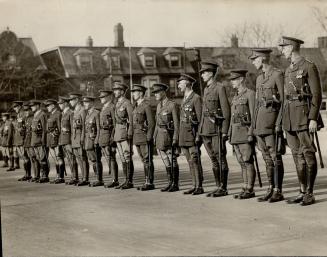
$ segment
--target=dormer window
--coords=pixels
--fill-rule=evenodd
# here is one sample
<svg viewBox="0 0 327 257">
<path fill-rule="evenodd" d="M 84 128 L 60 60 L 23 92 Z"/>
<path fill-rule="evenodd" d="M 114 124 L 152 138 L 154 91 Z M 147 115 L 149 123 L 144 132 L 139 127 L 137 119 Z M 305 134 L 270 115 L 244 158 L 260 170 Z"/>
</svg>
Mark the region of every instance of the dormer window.
<svg viewBox="0 0 327 257">
<path fill-rule="evenodd" d="M 155 67 L 155 56 L 153 55 L 144 55 L 144 66 L 148 68 L 152 68 Z"/>
<path fill-rule="evenodd" d="M 143 48 L 139 50 L 137 54 L 139 57 L 142 64 L 144 68 L 156 68 L 156 52 L 153 50 L 149 48 Z"/>
<path fill-rule="evenodd" d="M 174 48 L 167 48 L 164 52 L 163 54 L 165 58 L 168 63 L 170 68 L 181 68 L 182 66 L 181 58 L 182 56 L 182 51 L 178 49 Z"/>
<path fill-rule="evenodd" d="M 120 53 L 118 50 L 110 48 L 107 48 L 102 54 L 104 61 L 105 59 L 106 64 L 106 68 L 110 69 L 120 69 Z"/>
<path fill-rule="evenodd" d="M 80 71 L 85 73 L 89 73 L 93 72 L 93 55 L 92 51 L 85 49 L 80 49 L 74 53 L 74 57 L 75 55 L 77 65 Z"/>
</svg>

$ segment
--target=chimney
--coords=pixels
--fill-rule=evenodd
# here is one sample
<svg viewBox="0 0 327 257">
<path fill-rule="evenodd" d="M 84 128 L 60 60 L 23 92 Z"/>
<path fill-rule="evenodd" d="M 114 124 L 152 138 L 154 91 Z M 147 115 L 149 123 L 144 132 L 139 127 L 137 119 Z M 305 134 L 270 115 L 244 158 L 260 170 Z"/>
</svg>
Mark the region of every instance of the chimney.
<svg viewBox="0 0 327 257">
<path fill-rule="evenodd" d="M 88 37 L 86 41 L 86 46 L 89 47 L 93 47 L 93 40 L 91 36 L 88 36 Z"/>
<path fill-rule="evenodd" d="M 234 48 L 238 48 L 238 39 L 236 35 L 234 33 L 231 38 L 231 47 Z"/>
<path fill-rule="evenodd" d="M 114 33 L 115 39 L 114 46 L 117 47 L 124 47 L 123 32 L 123 27 L 120 22 L 119 24 L 118 22 L 118 24 L 114 26 Z"/>
<path fill-rule="evenodd" d="M 318 37 L 318 48 L 327 48 L 327 37 Z"/>
</svg>

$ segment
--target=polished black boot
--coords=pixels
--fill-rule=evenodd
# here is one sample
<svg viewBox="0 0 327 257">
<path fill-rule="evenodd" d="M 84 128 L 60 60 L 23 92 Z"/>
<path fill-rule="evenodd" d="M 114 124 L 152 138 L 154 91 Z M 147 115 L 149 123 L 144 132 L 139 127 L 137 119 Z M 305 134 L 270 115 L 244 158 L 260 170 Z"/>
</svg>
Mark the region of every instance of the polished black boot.
<svg viewBox="0 0 327 257">
<path fill-rule="evenodd" d="M 75 185 L 78 186 L 88 186 L 90 184 L 89 179 L 89 164 L 87 160 L 85 158 L 83 161 L 83 167 L 81 168 L 82 172 L 82 181 L 80 181 Z"/>
<path fill-rule="evenodd" d="M 10 172 L 8 171 L 14 171 L 15 170 L 14 163 L 14 158 L 15 157 L 11 156 L 9 158 L 9 165 L 10 165 L 8 169 L 6 171 Z"/>
<path fill-rule="evenodd" d="M 307 168 L 307 179 L 308 185 L 307 192 L 304 196 L 301 205 L 305 206 L 310 205 L 315 203 L 315 198 L 313 192 L 314 185 L 317 174 L 317 162 L 315 156 L 311 157 L 314 158 L 315 162 L 313 165 L 308 165 Z"/>
<path fill-rule="evenodd" d="M 267 201 L 272 197 L 273 193 L 273 186 L 270 185 L 267 189 L 266 193 L 264 193 L 266 194 L 260 197 L 257 198 L 258 202 L 263 202 Z"/>
<path fill-rule="evenodd" d="M 220 173 L 218 166 L 217 168 L 213 168 L 213 173 L 214 175 L 217 188 L 212 191 L 205 196 L 210 197 L 212 197 L 215 192 L 216 194 L 217 190 L 218 192 L 221 186 Z"/>
<path fill-rule="evenodd" d="M 123 172 L 125 179 L 124 183 L 115 187 L 115 189 L 121 189 L 123 185 L 124 186 L 126 184 L 128 179 L 127 178 L 127 163 L 125 162 L 123 162 L 122 165 Z"/>
<path fill-rule="evenodd" d="M 60 164 L 59 166 L 58 164 L 58 177 L 55 181 L 55 184 L 60 184 L 65 183 L 65 178 L 64 180 L 65 174 L 65 166 L 64 164 Z"/>
<path fill-rule="evenodd" d="M 91 183 L 90 186 L 91 187 L 103 186 L 104 185 L 103 178 L 103 167 L 101 161 L 98 165 L 94 164 L 93 165 L 93 169 L 97 170 L 97 172 L 95 171 L 97 174 L 97 181 Z"/>
<path fill-rule="evenodd" d="M 204 193 L 204 190 L 202 186 L 203 180 L 203 174 L 201 162 L 202 161 L 198 160 L 194 163 L 195 182 L 196 188 L 192 194 L 193 195 L 199 195 Z"/>
<path fill-rule="evenodd" d="M 19 157 L 14 157 L 15 167 L 15 169 L 20 169 L 20 166 Z"/>
<path fill-rule="evenodd" d="M 4 156 L 3 159 L 4 162 L 2 166 L 3 168 L 8 167 L 10 166 L 8 165 L 9 157 L 8 156 Z"/>
<path fill-rule="evenodd" d="M 228 179 L 228 175 L 229 171 L 227 168 L 226 170 L 222 170 L 222 184 L 220 188 L 215 192 L 212 195 L 212 197 L 220 197 L 228 195 L 227 185 Z"/>
<path fill-rule="evenodd" d="M 172 192 L 179 191 L 179 166 L 177 165 L 174 166 L 173 175 L 173 183 L 169 189 L 168 188 L 168 192 Z"/>
<path fill-rule="evenodd" d="M 253 189 L 246 189 L 243 194 L 239 196 L 239 199 L 249 199 L 255 197 L 255 193 Z"/>
<path fill-rule="evenodd" d="M 133 162 L 128 162 L 126 163 L 127 167 L 127 180 L 126 184 L 121 187 L 122 190 L 129 189 L 130 189 L 134 187 L 133 183 L 134 167 Z"/>
<path fill-rule="evenodd" d="M 21 178 L 17 180 L 19 181 L 28 181 L 32 178 L 31 175 L 31 162 L 30 160 L 26 162 L 24 162 L 23 166 L 24 164 L 25 175 Z"/>
<path fill-rule="evenodd" d="M 105 188 L 112 188 L 117 187 L 119 186 L 118 177 L 118 166 L 116 160 L 114 159 L 115 160 L 110 160 L 110 171 L 109 173 L 113 174 L 113 181 L 110 183 L 104 185 Z"/>
<path fill-rule="evenodd" d="M 162 191 L 160 192 L 164 192 L 168 191 L 171 186 L 172 186 L 173 182 L 173 178 L 171 170 L 171 167 L 166 167 L 167 176 L 168 180 L 168 185 L 160 190 Z"/>
</svg>

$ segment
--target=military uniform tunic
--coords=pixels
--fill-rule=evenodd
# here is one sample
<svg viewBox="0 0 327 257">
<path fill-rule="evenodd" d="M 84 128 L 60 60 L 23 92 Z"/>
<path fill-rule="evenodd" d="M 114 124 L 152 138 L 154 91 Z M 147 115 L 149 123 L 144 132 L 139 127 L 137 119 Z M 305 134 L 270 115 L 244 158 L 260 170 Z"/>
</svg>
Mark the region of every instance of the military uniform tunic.
<svg viewBox="0 0 327 257">
<path fill-rule="evenodd" d="M 24 139 L 26 131 L 25 124 L 24 111 L 22 110 L 20 111 L 19 111 L 17 115 L 17 119 L 15 123 L 14 124 L 14 130 L 13 145 L 16 146 L 23 146 L 24 142 Z"/>
<path fill-rule="evenodd" d="M 100 121 L 99 122 L 100 112 L 94 108 L 91 108 L 87 113 L 85 120 L 85 136 L 84 149 L 88 151 L 89 150 L 94 150 L 95 146 L 99 143 Z"/>
<path fill-rule="evenodd" d="M 73 111 L 70 109 L 68 108 L 63 111 L 61 116 L 61 120 L 60 124 L 61 124 L 59 140 L 59 145 L 67 145 L 71 144 L 71 138 L 73 123 Z"/>
<path fill-rule="evenodd" d="M 13 142 L 14 128 L 12 122 L 10 120 L 6 120 L 4 124 L 3 130 L 2 145 L 4 147 L 8 148 L 13 146 Z"/>
<path fill-rule="evenodd" d="M 100 125 L 99 142 L 99 146 L 104 147 L 111 145 L 113 142 L 114 131 L 115 125 L 115 107 L 113 103 L 109 102 L 105 104 L 104 105 L 100 113 Z"/>
<path fill-rule="evenodd" d="M 50 115 L 47 121 L 47 146 L 53 148 L 58 146 L 60 133 L 61 125 L 61 112 L 57 109 L 55 109 Z"/>
<path fill-rule="evenodd" d="M 74 111 L 73 115 L 71 139 L 73 148 L 78 148 L 83 147 L 84 143 L 85 131 L 85 121 L 86 113 L 84 107 L 80 105 Z"/>
<path fill-rule="evenodd" d="M 31 127 L 32 129 L 31 146 L 34 147 L 45 146 L 46 144 L 46 134 L 47 136 L 46 129 L 46 125 L 47 117 L 45 112 L 41 110 L 39 110 L 34 113 L 34 118 L 33 118 Z"/>
<path fill-rule="evenodd" d="M 114 141 L 118 142 L 123 141 L 127 141 L 128 137 L 133 135 L 133 118 L 132 111 L 133 113 L 133 108 L 130 101 L 124 97 L 123 97 L 117 101 L 115 108 L 115 116 L 116 124 L 115 128 Z"/>
</svg>

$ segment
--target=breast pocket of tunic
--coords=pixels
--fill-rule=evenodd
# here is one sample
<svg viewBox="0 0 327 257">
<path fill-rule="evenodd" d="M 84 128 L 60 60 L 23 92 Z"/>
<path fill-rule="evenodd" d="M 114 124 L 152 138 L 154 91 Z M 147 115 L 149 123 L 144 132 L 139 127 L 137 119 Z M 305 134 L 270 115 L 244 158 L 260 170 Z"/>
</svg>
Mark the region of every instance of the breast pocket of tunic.
<svg viewBox="0 0 327 257">
<path fill-rule="evenodd" d="M 296 124 L 300 125 L 304 125 L 308 123 L 308 113 L 309 111 L 307 103 L 303 102 L 302 102 L 295 104 L 295 113 L 293 114 L 291 113 L 292 117 L 294 115 L 295 120 Z"/>
</svg>

